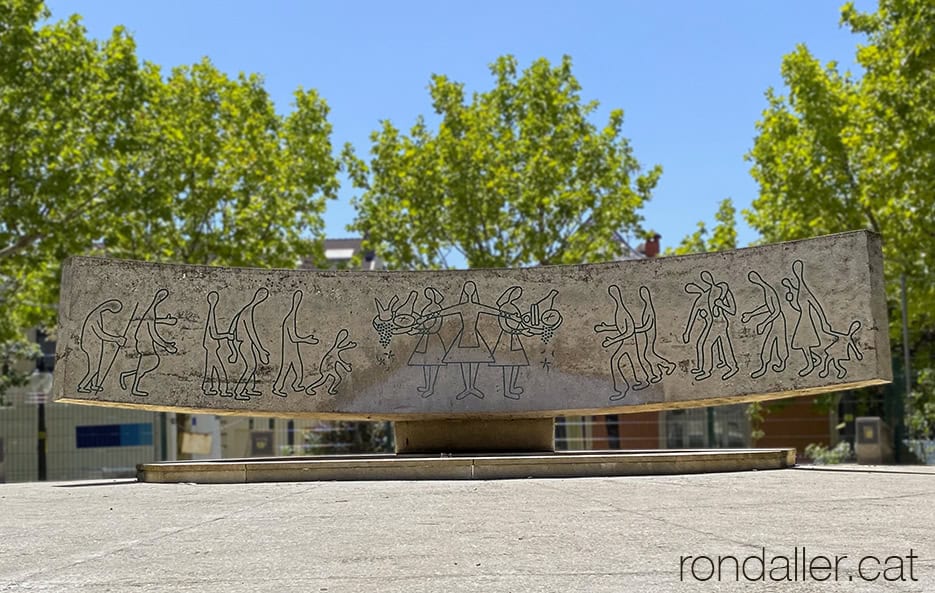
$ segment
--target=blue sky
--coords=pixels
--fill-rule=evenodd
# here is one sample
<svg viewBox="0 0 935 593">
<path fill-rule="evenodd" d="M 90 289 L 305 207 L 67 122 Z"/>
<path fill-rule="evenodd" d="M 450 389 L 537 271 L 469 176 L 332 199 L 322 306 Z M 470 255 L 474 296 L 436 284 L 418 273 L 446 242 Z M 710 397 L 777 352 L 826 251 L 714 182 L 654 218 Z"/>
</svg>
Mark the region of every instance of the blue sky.
<svg viewBox="0 0 935 593">
<path fill-rule="evenodd" d="M 432 113 L 427 87 L 431 74 L 438 73 L 466 84 L 468 91 L 485 90 L 493 83 L 487 66 L 502 54 L 516 54 L 522 68 L 540 56 L 557 63 L 564 54 L 571 55 L 584 99 L 602 103 L 594 122 L 602 126 L 610 108 L 625 110 L 624 135 L 630 139 L 636 156 L 644 165 L 662 164 L 664 171 L 651 203 L 643 210 L 645 226 L 661 233 L 663 246 L 674 245 L 701 220 L 711 223 L 719 200 L 731 196 L 739 208 L 747 207 L 758 192 L 743 156 L 750 149 L 768 86 L 781 87 L 781 57 L 802 42 L 823 62 L 835 60 L 845 69 L 853 69 L 854 50 L 863 39 L 838 26 L 840 3 L 832 0 L 585 1 L 560 3 L 546 0 L 410 1 L 387 2 L 270 0 L 266 1 L 170 0 L 131 2 L 124 0 L 57 0 L 49 3 L 55 20 L 79 12 L 92 37 L 106 38 L 115 25 L 125 25 L 136 40 L 140 57 L 169 68 L 209 57 L 223 72 L 259 72 L 279 111 L 288 112 L 293 91 L 299 86 L 317 89 L 330 105 L 335 149 L 350 141 L 361 156 L 369 153 L 369 134 L 384 118 L 407 130 L 418 115 Z M 350 235 L 344 228 L 355 215 L 349 201 L 356 191 L 346 183 L 339 201 L 328 204 L 326 231 L 329 237 Z M 755 232 L 740 223 L 740 244 L 756 240 Z M 874 11 L 874 2 L 858 1 L 857 8 Z"/>
</svg>

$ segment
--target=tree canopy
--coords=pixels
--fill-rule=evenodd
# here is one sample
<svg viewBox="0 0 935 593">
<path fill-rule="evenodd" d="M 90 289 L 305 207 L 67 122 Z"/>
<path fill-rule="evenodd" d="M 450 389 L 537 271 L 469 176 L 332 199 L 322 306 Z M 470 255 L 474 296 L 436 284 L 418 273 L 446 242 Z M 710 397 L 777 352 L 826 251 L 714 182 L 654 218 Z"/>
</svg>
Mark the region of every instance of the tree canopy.
<svg viewBox="0 0 935 593">
<path fill-rule="evenodd" d="M 337 195 L 339 162 L 332 155 L 327 105 L 314 91 L 296 90 L 294 109 L 287 117 L 277 114 L 259 76 L 241 74 L 233 78 L 217 70 L 207 59 L 189 67 L 178 67 L 165 76 L 157 65 L 139 61 L 132 37 L 119 27 L 106 42 L 89 39 L 78 16 L 48 24 L 49 12 L 39 0 L 0 0 L 0 321 L 0 342 L 12 338 L 21 327 L 52 322 L 57 298 L 59 266 L 66 256 L 91 253 L 151 260 L 240 265 L 293 266 L 304 257 L 320 254 L 324 201 Z"/>
<path fill-rule="evenodd" d="M 823 65 L 802 45 L 783 59 L 782 70 L 786 94 L 770 89 L 767 93 L 768 106 L 757 124 L 757 136 L 748 157 L 753 164 L 752 173 L 761 190 L 745 217 L 766 241 L 778 241 L 863 228 L 871 229 L 882 234 L 890 298 L 898 297 L 897 278 L 904 273 L 908 282 L 911 340 L 914 352 L 935 357 L 935 283 L 931 282 L 935 268 L 935 51 L 935 4 L 927 0 L 881 0 L 877 12 L 864 15 L 848 4 L 842 8 L 842 23 L 867 41 L 857 49 L 856 58 L 863 71 L 859 76 L 840 71 L 834 62 Z"/>
<path fill-rule="evenodd" d="M 622 136 L 623 111 L 611 110 L 607 124 L 600 129 L 590 121 L 598 107 L 597 101 L 584 102 L 568 56 L 555 66 L 540 58 L 520 73 L 516 58 L 505 55 L 489 66 L 495 83 L 491 90 L 474 93 L 468 102 L 463 84 L 435 74 L 429 87 L 438 126 L 421 116 L 406 135 L 387 120 L 371 136 L 371 158 L 368 164 L 345 150 L 350 177 L 363 194 L 354 201 L 359 213 L 350 228 L 363 234 L 391 266 L 400 268 L 443 267 L 451 249 L 461 254 L 469 267 L 482 267 L 572 263 L 607 259 L 619 253 L 618 232 L 638 231 L 641 219 L 638 210 L 649 198 L 662 170 L 658 165 L 643 173 L 628 140 Z"/>
</svg>

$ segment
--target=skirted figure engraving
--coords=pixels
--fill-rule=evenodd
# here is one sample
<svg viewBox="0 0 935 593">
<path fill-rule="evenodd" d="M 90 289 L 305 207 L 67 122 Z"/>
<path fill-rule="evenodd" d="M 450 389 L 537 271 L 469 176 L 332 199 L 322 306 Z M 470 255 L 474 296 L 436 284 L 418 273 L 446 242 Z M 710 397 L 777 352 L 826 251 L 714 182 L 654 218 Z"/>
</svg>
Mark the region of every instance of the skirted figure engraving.
<svg viewBox="0 0 935 593">
<path fill-rule="evenodd" d="M 804 266 L 802 260 L 795 260 L 792 265 L 793 278 L 785 278 L 781 281 L 787 290 L 785 298 L 796 312 L 796 319 L 793 331 L 792 348 L 800 351 L 805 359 L 805 366 L 799 370 L 799 376 L 805 376 L 822 366 L 824 349 L 832 339 L 833 331 L 822 306 L 806 283 L 804 277 Z"/>
<path fill-rule="evenodd" d="M 115 315 L 123 310 L 123 305 L 118 299 L 110 299 L 95 307 L 87 316 L 83 324 L 79 340 L 79 348 L 85 355 L 87 359 L 87 372 L 78 384 L 77 391 L 83 393 L 89 393 L 102 391 L 102 385 L 110 369 L 118 350 L 127 344 L 126 330 L 122 336 L 107 331 L 104 316 L 105 311 Z M 101 372 L 105 359 L 109 359 L 110 364 Z M 133 323 L 131 319 L 126 329 Z"/>
<path fill-rule="evenodd" d="M 140 397 L 145 397 L 150 394 L 141 388 L 140 383 L 148 374 L 157 369 L 161 361 L 160 350 L 173 355 L 177 352 L 175 343 L 164 339 L 159 332 L 159 327 L 163 325 L 176 325 L 177 319 L 170 315 L 160 315 L 157 308 L 168 296 L 168 289 L 159 289 L 155 294 L 151 303 L 141 316 L 133 334 L 137 356 L 137 364 L 135 369 L 121 372 L 119 376 L 119 382 L 122 389 L 128 389 L 128 381 L 132 376 L 133 382 L 129 384 L 130 394 Z"/>
<path fill-rule="evenodd" d="M 521 335 L 533 336 L 532 330 L 522 322 L 522 315 L 516 302 L 523 294 L 522 288 L 513 285 L 504 292 L 497 301 L 499 326 L 501 330 L 493 350 L 493 362 L 489 363 L 492 367 L 501 367 L 503 380 L 503 393 L 506 398 L 513 399 L 520 399 L 524 389 L 516 383 L 520 368 L 529 366 L 528 358 L 520 338 Z"/>
<path fill-rule="evenodd" d="M 786 319 L 781 306 L 781 300 L 777 292 L 769 283 L 765 282 L 758 272 L 751 270 L 748 274 L 749 281 L 761 289 L 763 297 L 763 303 L 751 311 L 742 313 L 741 322 L 745 324 L 759 317 L 764 317 L 757 324 L 755 330 L 757 335 L 764 336 L 759 354 L 760 366 L 750 374 L 752 378 L 759 378 L 765 375 L 772 362 L 772 371 L 781 372 L 785 370 L 789 354 L 788 340 Z"/>
<path fill-rule="evenodd" d="M 302 344 L 314 345 L 320 342 L 312 333 L 305 336 L 299 334 L 297 327 L 297 320 L 298 310 L 303 298 L 303 293 L 300 289 L 293 293 L 291 308 L 283 320 L 281 338 L 281 352 L 279 370 L 271 391 L 282 398 L 288 396 L 284 390 L 286 381 L 291 373 L 293 377 L 291 384 L 293 392 L 305 391 L 306 387 L 302 383 L 304 376 L 304 366 L 300 346 Z"/>
<path fill-rule="evenodd" d="M 410 328 L 409 333 L 420 336 L 408 361 L 408 366 L 415 366 L 422 367 L 424 384 L 416 389 L 424 399 L 433 395 L 440 367 L 445 366 L 444 357 L 448 349 L 440 335 L 443 324 L 443 318 L 434 314 L 440 311 L 444 297 L 439 291 L 431 287 L 426 287 L 423 293 L 429 302 L 423 307 L 416 323 Z"/>
<path fill-rule="evenodd" d="M 466 281 L 463 286 L 459 303 L 445 308 L 434 315 L 457 315 L 461 326 L 457 335 L 443 358 L 445 364 L 460 364 L 463 386 L 463 390 L 456 395 L 456 399 L 462 399 L 470 395 L 482 399 L 486 396 L 476 385 L 478 371 L 480 364 L 487 364 L 493 362 L 492 351 L 478 328 L 481 313 L 497 315 L 497 310 L 479 301 L 476 284 L 472 281 Z"/>
<path fill-rule="evenodd" d="M 805 366 L 797 373 L 804 377 L 820 368 L 819 376 L 823 378 L 829 374 L 831 365 L 836 369 L 838 378 L 844 378 L 848 370 L 841 364 L 851 360 L 851 353 L 858 360 L 862 360 L 862 355 L 857 344 L 856 335 L 862 325 L 857 321 L 852 322 L 846 334 L 833 329 L 821 303 L 804 279 L 804 263 L 800 260 L 795 260 L 792 265 L 793 278 L 783 278 L 782 283 L 786 289 L 785 299 L 796 313 L 791 347 L 801 352 L 805 360 Z"/>
</svg>

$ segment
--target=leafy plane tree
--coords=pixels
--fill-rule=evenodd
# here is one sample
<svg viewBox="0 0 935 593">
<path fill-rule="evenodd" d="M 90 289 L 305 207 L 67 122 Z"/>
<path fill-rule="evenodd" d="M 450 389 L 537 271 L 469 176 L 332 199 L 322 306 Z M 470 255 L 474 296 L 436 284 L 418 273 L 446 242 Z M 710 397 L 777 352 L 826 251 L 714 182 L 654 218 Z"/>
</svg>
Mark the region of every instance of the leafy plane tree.
<svg viewBox="0 0 935 593">
<path fill-rule="evenodd" d="M 770 242 L 863 228 L 875 230 L 883 236 L 886 276 L 891 284 L 890 297 L 898 295 L 897 279 L 905 273 L 908 282 L 911 342 L 917 356 L 935 353 L 935 210 L 935 45 L 935 4 L 927 0 L 881 0 L 876 13 L 861 14 L 849 3 L 842 8 L 842 22 L 867 39 L 857 50 L 857 59 L 864 71 L 860 78 L 839 71 L 834 63 L 822 66 L 803 45 L 784 58 L 781 71 L 788 93 L 767 92 L 768 106 L 757 126 L 757 136 L 748 157 L 760 191 L 745 219 Z M 898 305 L 892 302 L 893 337 L 898 336 Z"/>
<path fill-rule="evenodd" d="M 455 249 L 471 267 L 484 267 L 571 263 L 609 259 L 621 250 L 616 233 L 638 231 L 641 219 L 637 211 L 650 197 L 662 170 L 658 165 L 643 173 L 626 138 L 622 137 L 623 111 L 613 110 L 606 125 L 599 130 L 590 120 L 599 104 L 583 101 L 567 55 L 557 67 L 542 58 L 520 73 L 514 56 L 503 56 L 490 66 L 494 87 L 466 98 L 464 86 L 441 75 L 433 75 L 429 89 L 439 124 L 434 129 L 421 116 L 406 136 L 389 121 L 371 135 L 371 159 L 367 164 L 347 148 L 343 154 L 351 179 L 364 193 L 354 200 L 358 215 L 350 228 L 363 234 L 390 266 L 400 268 L 430 268 L 447 266 L 446 255 Z"/>
<path fill-rule="evenodd" d="M 104 43 L 89 39 L 77 16 L 64 21 L 44 23 L 51 15 L 41 2 L 34 0 L 0 0 L 0 343 L 15 339 L 24 327 L 53 322 L 61 261 L 69 255 L 83 253 L 207 264 L 293 266 L 303 257 L 320 255 L 324 202 L 337 194 L 339 162 L 332 155 L 327 104 L 313 91 L 297 90 L 294 108 L 287 116 L 277 115 L 258 75 L 226 76 L 206 60 L 189 67 L 176 68 L 164 77 L 159 67 L 138 60 L 132 38 L 120 27 Z"/>
</svg>

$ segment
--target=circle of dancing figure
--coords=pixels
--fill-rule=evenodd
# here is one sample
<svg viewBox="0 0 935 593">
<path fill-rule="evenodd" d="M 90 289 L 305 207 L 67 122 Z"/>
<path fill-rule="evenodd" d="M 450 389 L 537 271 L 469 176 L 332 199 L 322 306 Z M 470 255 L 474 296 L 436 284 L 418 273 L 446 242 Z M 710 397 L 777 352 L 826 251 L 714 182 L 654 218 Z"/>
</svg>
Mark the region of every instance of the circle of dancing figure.
<svg viewBox="0 0 935 593">
<path fill-rule="evenodd" d="M 122 303 L 115 299 L 110 299 L 94 308 L 87 316 L 82 327 L 79 343 L 79 347 L 86 357 L 88 369 L 86 374 L 79 382 L 77 392 L 87 393 L 103 391 L 102 384 L 110 367 L 108 366 L 102 375 L 101 370 L 108 344 L 113 344 L 114 351 L 112 355 L 116 356 L 116 350 L 126 345 L 127 339 L 123 336 L 109 333 L 105 328 L 104 319 L 104 313 L 109 312 L 113 314 L 119 313 L 123 307 Z"/>
<path fill-rule="evenodd" d="M 292 373 L 294 378 L 291 384 L 293 391 L 298 392 L 307 389 L 302 383 L 304 376 L 304 365 L 301 354 L 300 344 L 316 345 L 320 342 L 314 335 L 302 336 L 298 333 L 297 320 L 298 309 L 302 301 L 303 295 L 302 290 L 296 290 L 293 295 L 291 308 L 284 319 L 282 325 L 281 353 L 279 370 L 273 385 L 272 392 L 277 395 L 283 397 L 288 396 L 284 390 L 287 377 Z"/>
<path fill-rule="evenodd" d="M 521 287 L 515 286 L 507 289 L 497 301 L 499 314 L 497 319 L 501 330 L 492 353 L 493 362 L 489 363 L 491 367 L 501 367 L 503 379 L 503 393 L 506 398 L 513 399 L 520 399 L 524 389 L 516 384 L 520 368 L 529 365 L 527 355 L 520 339 L 520 335 L 533 335 L 527 330 L 522 318 L 522 314 L 515 302 L 521 297 L 523 292 Z M 506 377 L 509 369 L 509 379 Z"/>
<path fill-rule="evenodd" d="M 158 307 L 168 296 L 168 291 L 160 288 L 155 294 L 152 302 L 142 315 L 134 333 L 134 338 L 137 355 L 137 365 L 135 369 L 120 373 L 119 380 L 121 388 L 127 389 L 127 380 L 133 376 L 133 381 L 130 387 L 131 394 L 140 397 L 147 397 L 149 393 L 141 389 L 140 384 L 147 374 L 158 368 L 161 361 L 159 350 L 174 355 L 177 351 L 175 343 L 164 339 L 159 332 L 159 325 L 175 325 L 177 319 L 169 315 L 161 316 L 158 312 Z"/>
<path fill-rule="evenodd" d="M 410 329 L 410 333 L 418 335 L 419 339 L 408 361 L 408 366 L 421 366 L 423 370 L 424 385 L 416 388 L 423 398 L 428 398 L 434 394 L 435 385 L 440 367 L 445 365 L 444 359 L 447 349 L 440 335 L 443 323 L 443 317 L 434 315 L 440 311 L 444 296 L 437 290 L 429 286 L 423 292 L 429 302 L 421 311 L 415 325 Z"/>
</svg>

